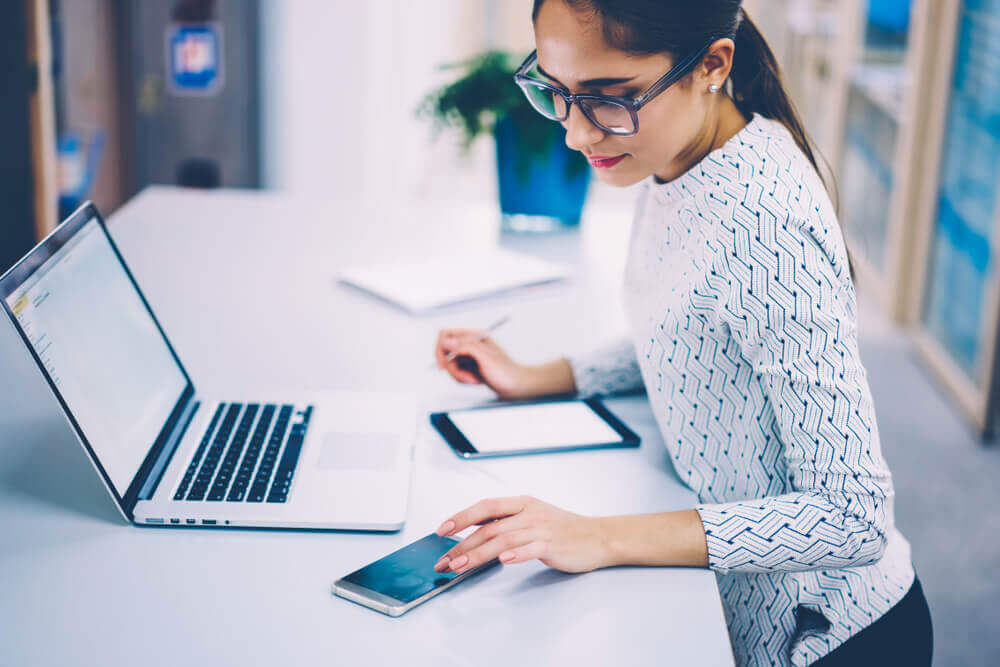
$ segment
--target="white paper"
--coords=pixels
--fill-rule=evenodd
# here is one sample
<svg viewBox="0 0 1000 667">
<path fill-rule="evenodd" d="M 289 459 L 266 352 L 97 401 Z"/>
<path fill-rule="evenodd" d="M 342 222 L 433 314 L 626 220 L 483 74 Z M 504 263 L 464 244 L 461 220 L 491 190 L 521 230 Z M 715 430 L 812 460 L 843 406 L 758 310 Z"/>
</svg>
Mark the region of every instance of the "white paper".
<svg viewBox="0 0 1000 667">
<path fill-rule="evenodd" d="M 500 248 L 493 248 L 469 253 L 463 252 L 435 258 L 426 258 L 416 262 L 374 265 L 350 268 L 341 275 L 340 280 L 375 294 L 400 306 L 414 314 L 419 314 L 441 307 L 522 287 L 552 282 L 566 278 L 570 274 L 567 267 Z"/>
</svg>

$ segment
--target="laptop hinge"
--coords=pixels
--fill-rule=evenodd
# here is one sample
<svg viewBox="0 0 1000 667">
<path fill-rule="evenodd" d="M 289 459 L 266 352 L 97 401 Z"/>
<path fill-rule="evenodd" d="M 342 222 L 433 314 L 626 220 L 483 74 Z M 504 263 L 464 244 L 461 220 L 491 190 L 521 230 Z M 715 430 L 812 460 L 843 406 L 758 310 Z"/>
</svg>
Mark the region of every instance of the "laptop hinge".
<svg viewBox="0 0 1000 667">
<path fill-rule="evenodd" d="M 159 483 L 195 414 L 199 408 L 201 403 L 193 398 L 188 402 L 180 416 L 174 429 L 157 459 L 151 468 L 137 496 L 137 500 L 150 500 L 154 495 Z"/>
</svg>

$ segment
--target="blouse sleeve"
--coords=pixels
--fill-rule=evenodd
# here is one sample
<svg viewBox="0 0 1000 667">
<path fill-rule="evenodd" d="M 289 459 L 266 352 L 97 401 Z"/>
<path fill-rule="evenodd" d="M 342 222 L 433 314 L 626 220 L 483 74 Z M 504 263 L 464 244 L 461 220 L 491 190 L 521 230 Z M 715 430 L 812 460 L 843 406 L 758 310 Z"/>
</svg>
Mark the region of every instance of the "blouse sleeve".
<svg viewBox="0 0 1000 667">
<path fill-rule="evenodd" d="M 763 572 L 841 568 L 871 564 L 881 559 L 892 523 L 892 485 L 889 470 L 881 454 L 873 403 L 857 345 L 855 293 L 839 228 L 820 231 L 810 223 L 751 213 L 752 223 L 727 222 L 711 278 L 712 294 L 703 302 L 723 328 L 727 326 L 743 357 L 748 360 L 775 413 L 775 437 L 780 438 L 790 491 L 780 496 L 697 506 L 706 533 L 710 568 L 721 571 Z"/>
<path fill-rule="evenodd" d="M 622 393 L 640 390 L 644 387 L 633 343 L 627 338 L 622 338 L 580 355 L 575 355 L 568 358 L 579 394 L 584 397 Z"/>
</svg>

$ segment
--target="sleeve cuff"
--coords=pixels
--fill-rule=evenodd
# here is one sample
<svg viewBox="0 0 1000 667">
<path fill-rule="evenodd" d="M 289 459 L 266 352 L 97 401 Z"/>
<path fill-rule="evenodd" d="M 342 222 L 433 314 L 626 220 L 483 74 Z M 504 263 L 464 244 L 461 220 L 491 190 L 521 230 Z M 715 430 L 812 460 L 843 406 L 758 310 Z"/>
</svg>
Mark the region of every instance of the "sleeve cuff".
<svg viewBox="0 0 1000 667">
<path fill-rule="evenodd" d="M 614 394 L 638 390 L 644 386 L 632 342 L 623 339 L 586 353 L 567 357 L 579 395 L 585 397 Z"/>
<path fill-rule="evenodd" d="M 722 565 L 727 552 L 728 542 L 719 536 L 717 529 L 725 519 L 724 511 L 715 506 L 700 505 L 695 508 L 701 519 L 706 537 L 708 556 L 708 566 L 710 570 L 724 574 L 730 569 Z"/>
</svg>

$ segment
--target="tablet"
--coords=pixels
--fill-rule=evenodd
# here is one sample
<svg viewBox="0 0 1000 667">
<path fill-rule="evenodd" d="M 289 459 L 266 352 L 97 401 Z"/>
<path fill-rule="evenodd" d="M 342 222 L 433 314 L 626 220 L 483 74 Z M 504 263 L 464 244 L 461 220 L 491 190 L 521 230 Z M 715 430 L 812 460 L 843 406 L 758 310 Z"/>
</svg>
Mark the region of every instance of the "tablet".
<svg viewBox="0 0 1000 667">
<path fill-rule="evenodd" d="M 640 438 L 610 412 L 598 397 L 500 405 L 433 413 L 430 421 L 458 455 L 465 458 L 474 458 L 557 452 L 600 448 L 639 447 Z"/>
</svg>

